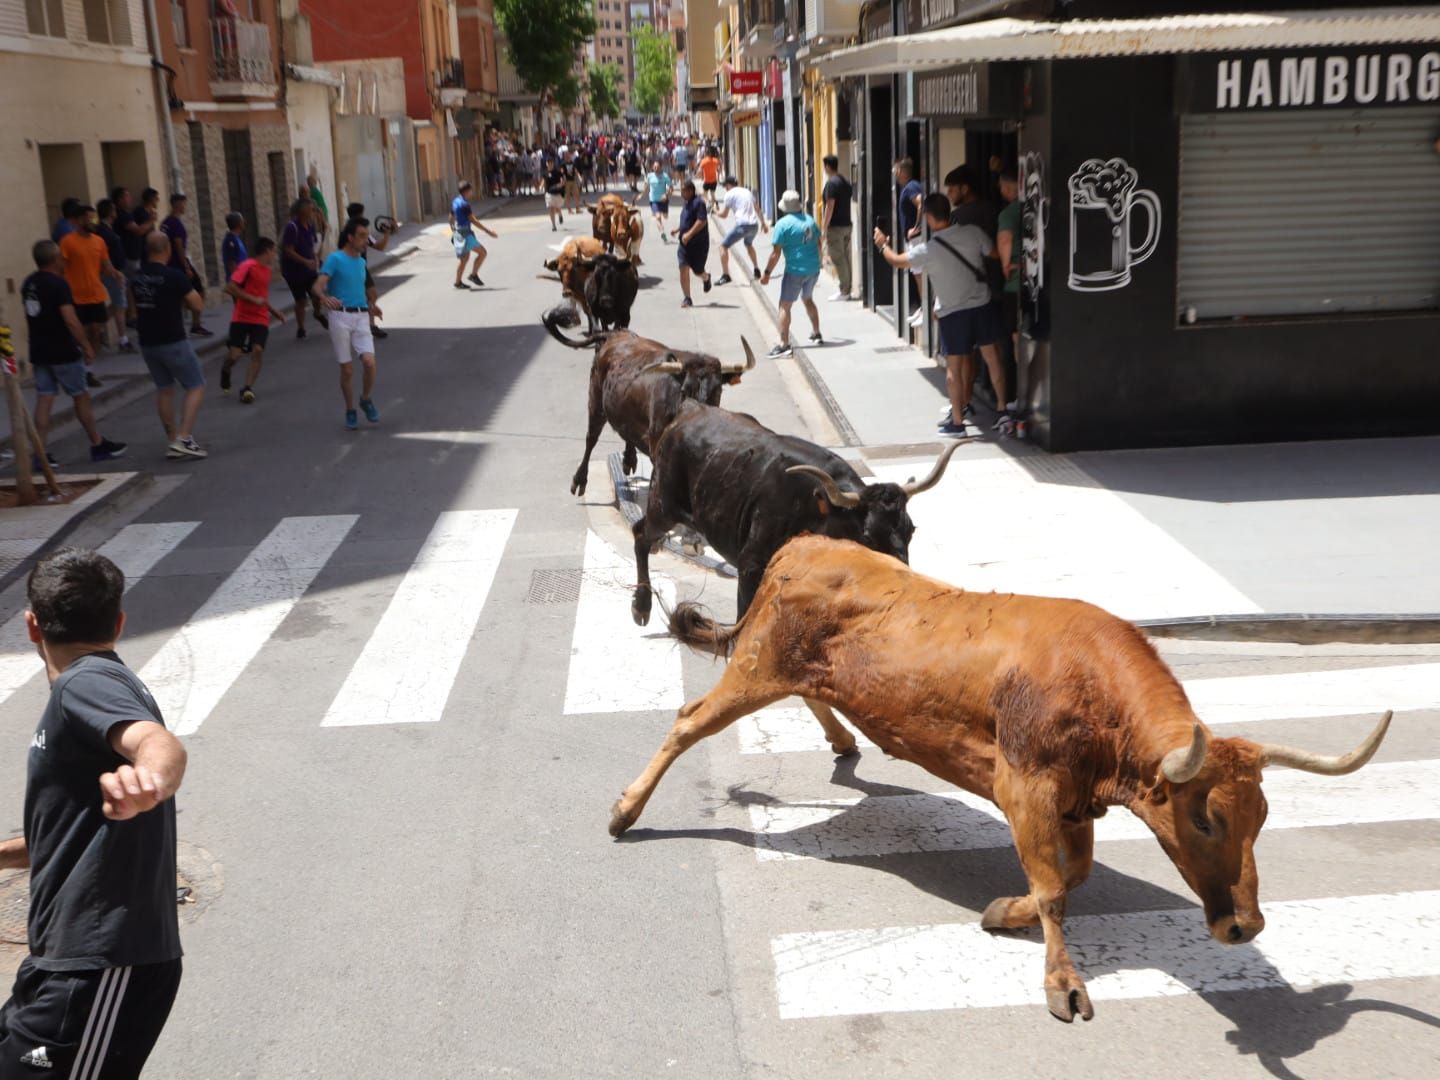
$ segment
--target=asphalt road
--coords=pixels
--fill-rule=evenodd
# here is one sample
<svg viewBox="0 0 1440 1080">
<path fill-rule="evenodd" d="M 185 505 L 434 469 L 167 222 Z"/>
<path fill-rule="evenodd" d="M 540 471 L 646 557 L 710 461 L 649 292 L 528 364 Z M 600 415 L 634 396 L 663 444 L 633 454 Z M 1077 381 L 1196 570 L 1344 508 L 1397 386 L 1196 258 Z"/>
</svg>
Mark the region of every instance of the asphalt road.
<svg viewBox="0 0 1440 1080">
<path fill-rule="evenodd" d="M 940 782 L 872 750 L 839 765 L 783 707 L 707 742 L 678 761 L 625 843 L 607 837 L 608 806 L 659 745 L 679 703 L 712 685 L 720 669 L 629 623 L 628 535 L 612 505 L 604 456 L 620 444 L 607 432 L 583 500 L 567 493 L 582 444 L 589 355 L 551 342 L 538 322 L 560 287 L 536 276 L 557 241 L 534 200 L 498 214 L 484 291 L 455 293 L 447 241 L 437 232 L 382 276 L 388 340 L 380 343 L 379 425 L 345 433 L 328 339 L 280 328 L 254 407 L 214 394 L 201 417 L 209 461 L 167 463 L 148 401 L 126 406 L 102 425 L 154 479 L 78 539 L 112 546 L 135 565 L 123 657 L 149 680 L 192 751 L 179 814 L 185 871 L 200 902 L 185 909 L 186 981 L 148 1075 L 156 1077 L 640 1077 L 1225 1076 L 1429 1076 L 1440 1070 L 1440 861 L 1436 818 L 1438 654 L 1419 649 L 1227 649 L 1181 645 L 1166 652 L 1231 733 L 1342 749 L 1400 687 L 1410 695 L 1374 771 L 1328 789 L 1279 778 L 1258 859 L 1271 926 L 1253 947 L 1227 951 L 1205 941 L 1196 902 L 1152 839 L 1119 830 L 1099 845 L 1097 872 L 1070 904 L 1077 961 L 1097 1000 L 1093 1024 L 1061 1026 L 1043 1010 L 1039 937 L 995 941 L 971 933 L 990 898 L 1022 890 L 1015 854 L 982 811 L 946 798 Z M 739 359 L 739 332 L 762 352 L 772 342 L 746 289 L 721 288 L 682 312 L 672 255 L 651 232 L 634 328 L 668 343 Z M 780 429 L 831 439 L 793 364 L 764 362 L 725 401 Z M 30 678 L 0 700 L 0 734 L 17 751 L 0 759 L 0 835 L 19 828 L 25 744 L 45 699 L 44 679 Z M 653 564 L 681 592 L 728 610 L 734 584 L 662 555 Z"/>
</svg>

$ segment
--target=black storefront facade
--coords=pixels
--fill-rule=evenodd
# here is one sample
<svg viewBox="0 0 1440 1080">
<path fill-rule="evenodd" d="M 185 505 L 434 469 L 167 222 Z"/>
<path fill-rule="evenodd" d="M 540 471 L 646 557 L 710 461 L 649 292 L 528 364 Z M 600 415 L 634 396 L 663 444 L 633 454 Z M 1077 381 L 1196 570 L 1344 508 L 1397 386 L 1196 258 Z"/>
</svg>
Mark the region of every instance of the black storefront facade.
<svg viewBox="0 0 1440 1080">
<path fill-rule="evenodd" d="M 964 130 L 965 158 L 982 171 L 994 147 L 1020 172 L 1023 230 L 1021 401 L 1031 439 L 1053 451 L 1440 432 L 1440 34 L 1433 40 L 1183 51 L 1196 37 L 1177 33 L 1172 53 L 1163 34 L 1147 38 L 1135 52 L 1070 59 L 986 59 L 941 66 L 932 45 L 925 64 L 906 64 L 906 38 L 895 45 L 896 150 L 922 149 L 927 191 L 955 164 L 955 128 Z"/>
</svg>

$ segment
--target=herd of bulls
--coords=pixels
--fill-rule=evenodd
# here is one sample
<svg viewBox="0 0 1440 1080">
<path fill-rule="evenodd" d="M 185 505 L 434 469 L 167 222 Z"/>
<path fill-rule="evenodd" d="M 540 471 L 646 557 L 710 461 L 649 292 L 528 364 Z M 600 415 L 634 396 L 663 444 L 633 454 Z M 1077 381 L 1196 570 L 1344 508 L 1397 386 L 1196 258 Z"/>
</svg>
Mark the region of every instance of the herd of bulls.
<svg viewBox="0 0 1440 1080">
<path fill-rule="evenodd" d="M 1361 768 L 1380 746 L 1392 717 L 1387 713 L 1361 745 L 1340 757 L 1209 734 L 1168 666 L 1135 625 L 1076 600 L 965 591 L 909 570 L 909 498 L 937 484 L 960 443 L 950 445 L 921 482 L 868 485 L 848 463 L 826 449 L 720 407 L 721 394 L 757 363 L 747 342 L 743 364 L 669 347 L 634 334 L 610 305 L 612 272 L 633 275 L 633 259 L 612 254 L 620 238 L 608 232 L 593 255 L 576 258 L 591 279 L 581 287 L 592 326 L 579 341 L 565 337 L 563 308 L 544 315 L 546 330 L 572 349 L 593 348 L 586 447 L 570 492 L 583 495 L 594 445 L 607 421 L 625 442 L 624 471 L 633 472 L 641 450 L 653 461 L 645 514 L 633 527 L 638 574 L 631 614 L 643 626 L 652 614 L 648 555 L 676 525 L 697 532 L 738 570 L 737 622 L 722 626 L 692 603 L 668 613 L 668 632 L 688 646 L 731 659 L 715 688 L 683 707 L 660 750 L 614 805 L 609 831 L 617 837 L 634 824 L 667 768 L 694 743 L 783 698 L 802 697 L 837 755 L 855 754 L 856 740 L 837 713 L 888 753 L 997 804 L 1010 824 L 1030 892 L 993 900 L 982 914 L 982 927 L 995 932 L 1041 926 L 1045 948 L 1045 995 L 1050 1012 L 1063 1021 L 1094 1017 L 1088 993 L 1066 950 L 1062 931 L 1068 893 L 1086 881 L 1093 859 L 1094 819 L 1121 805 L 1144 821 L 1202 903 L 1210 933 L 1221 945 L 1243 945 L 1263 930 L 1253 846 L 1268 811 L 1260 780 L 1267 765 L 1338 776 Z M 604 268 L 607 285 L 591 287 Z"/>
</svg>

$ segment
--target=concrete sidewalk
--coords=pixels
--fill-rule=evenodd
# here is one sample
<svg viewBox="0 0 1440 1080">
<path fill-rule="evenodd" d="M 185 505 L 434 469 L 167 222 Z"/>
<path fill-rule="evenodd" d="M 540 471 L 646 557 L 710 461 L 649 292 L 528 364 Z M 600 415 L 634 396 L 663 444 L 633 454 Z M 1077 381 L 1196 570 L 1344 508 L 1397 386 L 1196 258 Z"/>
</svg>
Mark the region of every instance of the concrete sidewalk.
<svg viewBox="0 0 1440 1080">
<path fill-rule="evenodd" d="M 1440 611 L 1440 567 L 1433 538 L 1440 530 L 1440 439 L 1428 438 L 1252 445 L 1051 455 L 1026 442 L 986 435 L 958 451 L 939 487 L 910 504 L 917 531 L 910 553 L 915 569 L 968 588 L 1082 598 L 1135 621 L 1235 615 L 1431 615 Z M 827 302 L 836 285 L 827 268 L 816 290 L 825 346 L 803 347 L 809 321 L 797 304 L 790 333 L 796 356 L 847 443 L 854 445 L 876 479 L 903 481 L 923 472 L 946 442 L 934 430 L 946 401 L 941 368 L 896 336 L 889 322 L 856 302 Z M 779 275 L 765 288 L 754 280 L 742 247 L 732 250 L 734 287 L 756 289 L 773 318 L 778 313 Z M 771 250 L 763 234 L 756 248 L 763 263 Z"/>
</svg>

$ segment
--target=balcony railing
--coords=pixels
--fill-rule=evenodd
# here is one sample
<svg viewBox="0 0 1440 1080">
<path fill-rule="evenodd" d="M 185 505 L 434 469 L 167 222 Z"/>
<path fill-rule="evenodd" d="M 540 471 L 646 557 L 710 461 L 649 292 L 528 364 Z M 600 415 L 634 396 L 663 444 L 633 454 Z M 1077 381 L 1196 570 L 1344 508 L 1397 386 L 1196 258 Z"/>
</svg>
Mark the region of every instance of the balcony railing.
<svg viewBox="0 0 1440 1080">
<path fill-rule="evenodd" d="M 212 19 L 213 82 L 273 87 L 276 81 L 272 58 L 270 30 L 267 24 L 230 16 L 221 15 Z"/>
<path fill-rule="evenodd" d="M 446 58 L 441 61 L 440 69 L 437 73 L 437 85 L 442 88 L 464 88 L 466 84 L 463 61 L 457 58 Z"/>
</svg>

